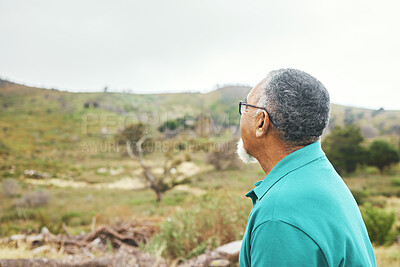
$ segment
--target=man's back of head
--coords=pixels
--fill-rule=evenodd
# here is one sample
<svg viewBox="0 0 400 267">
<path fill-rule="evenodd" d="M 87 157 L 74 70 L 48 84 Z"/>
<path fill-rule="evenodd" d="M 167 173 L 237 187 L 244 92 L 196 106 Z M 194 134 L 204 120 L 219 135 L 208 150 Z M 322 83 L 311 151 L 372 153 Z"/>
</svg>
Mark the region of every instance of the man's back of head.
<svg viewBox="0 0 400 267">
<path fill-rule="evenodd" d="M 282 139 L 289 144 L 295 146 L 302 146 L 310 144 L 318 140 L 329 121 L 330 101 L 329 94 L 322 83 L 312 76 L 302 71 L 294 69 L 281 69 L 270 72 L 267 76 L 264 85 L 261 87 L 258 105 L 267 107 L 270 113 L 271 119 L 274 123 L 274 127 L 279 133 Z"/>
</svg>

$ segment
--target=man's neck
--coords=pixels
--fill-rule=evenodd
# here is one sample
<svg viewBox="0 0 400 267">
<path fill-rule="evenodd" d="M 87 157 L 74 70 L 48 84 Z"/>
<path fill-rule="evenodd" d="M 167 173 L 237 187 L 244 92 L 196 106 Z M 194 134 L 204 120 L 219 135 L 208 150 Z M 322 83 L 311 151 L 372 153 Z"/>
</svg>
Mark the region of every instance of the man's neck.
<svg viewBox="0 0 400 267">
<path fill-rule="evenodd" d="M 269 153 L 257 158 L 264 172 L 265 172 L 267 176 L 269 173 L 278 162 L 288 155 L 288 154 L 281 152 L 276 152 L 272 153 Z"/>
<path fill-rule="evenodd" d="M 268 175 L 275 165 L 285 157 L 295 151 L 301 148 L 302 148 L 302 146 L 296 147 L 289 149 L 288 148 L 282 141 L 274 140 L 274 142 L 265 142 L 265 145 L 261 146 L 260 145 L 260 149 L 258 149 L 256 158 L 260 164 L 264 172 Z"/>
</svg>

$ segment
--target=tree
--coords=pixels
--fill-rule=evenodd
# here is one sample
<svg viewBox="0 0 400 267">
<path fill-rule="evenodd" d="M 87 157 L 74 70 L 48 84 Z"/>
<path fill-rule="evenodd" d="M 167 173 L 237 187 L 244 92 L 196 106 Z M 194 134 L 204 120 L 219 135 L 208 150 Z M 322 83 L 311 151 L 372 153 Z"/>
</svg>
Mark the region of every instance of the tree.
<svg viewBox="0 0 400 267">
<path fill-rule="evenodd" d="M 383 174 L 384 170 L 392 164 L 400 161 L 399 154 L 396 148 L 389 143 L 383 140 L 375 140 L 369 147 L 369 151 L 368 164 L 374 166 L 375 166 L 379 169 L 381 174 Z"/>
<path fill-rule="evenodd" d="M 141 123 L 139 123 L 128 126 L 117 135 L 118 142 L 125 141 L 127 152 L 131 159 L 138 162 L 143 171 L 143 175 L 149 186 L 156 196 L 157 202 L 161 202 L 163 194 L 176 186 L 187 182 L 187 178 L 183 178 L 183 174 L 178 172 L 177 167 L 181 164 L 183 160 L 176 158 L 169 152 L 165 153 L 164 158 L 159 160 L 158 162 L 163 162 L 162 168 L 163 170 L 161 174 L 157 174 L 151 170 L 154 168 L 144 161 L 144 152 L 143 145 L 154 147 L 154 141 L 149 138 L 145 125 Z"/>
<path fill-rule="evenodd" d="M 128 142 L 134 146 L 130 146 L 136 153 L 136 148 L 135 144 L 146 134 L 147 134 L 147 130 L 146 126 L 142 122 L 138 122 L 138 123 L 131 124 L 126 126 L 122 129 L 118 130 L 115 136 L 115 139 L 118 144 L 118 145 L 125 146 L 127 141 Z"/>
<path fill-rule="evenodd" d="M 344 124 L 347 125 L 352 125 L 354 122 L 354 115 L 351 108 L 347 108 L 345 109 L 345 113 Z"/>
<path fill-rule="evenodd" d="M 132 149 L 132 145 L 128 140 L 126 145 L 129 156 L 134 160 L 139 162 L 143 170 L 143 174 L 146 180 L 149 184 L 151 189 L 156 194 L 157 202 L 161 202 L 163 194 L 167 191 L 178 185 L 188 182 L 186 179 L 178 179 L 179 175 L 176 169 L 177 166 L 181 164 L 182 160 L 176 159 L 168 152 L 165 156 L 163 167 L 163 171 L 161 175 L 156 175 L 151 171 L 151 167 L 144 162 L 143 155 L 143 151 L 142 144 L 148 137 L 144 136 L 136 143 L 136 149 L 137 153 L 135 154 Z"/>
<path fill-rule="evenodd" d="M 337 172 L 341 174 L 345 172 L 349 173 L 354 172 L 358 164 L 365 163 L 367 156 L 367 152 L 361 145 L 364 139 L 362 135 L 359 127 L 352 125 L 348 125 L 343 128 L 336 126 L 328 136 L 324 140 L 322 144 L 328 158 L 331 162 L 335 168 Z"/>
</svg>

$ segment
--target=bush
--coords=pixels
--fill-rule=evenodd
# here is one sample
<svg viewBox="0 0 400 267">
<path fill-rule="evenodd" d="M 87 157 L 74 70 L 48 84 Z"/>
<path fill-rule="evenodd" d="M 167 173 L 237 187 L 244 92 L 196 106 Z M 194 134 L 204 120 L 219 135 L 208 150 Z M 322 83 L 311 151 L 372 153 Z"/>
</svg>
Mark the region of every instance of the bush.
<svg viewBox="0 0 400 267">
<path fill-rule="evenodd" d="M 367 151 L 360 145 L 364 141 L 360 128 L 352 125 L 341 128 L 338 126 L 334 128 L 330 134 L 324 139 L 322 145 L 325 151 L 328 158 L 339 174 L 347 173 L 351 173 L 355 171 L 357 167 L 357 165 L 365 163 L 367 158 Z"/>
<path fill-rule="evenodd" d="M 11 178 L 3 180 L 2 184 L 3 192 L 6 197 L 13 197 L 19 194 L 21 188 L 17 181 L 14 179 Z"/>
<path fill-rule="evenodd" d="M 184 157 L 185 161 L 189 162 L 192 161 L 192 157 L 191 157 L 190 153 L 185 153 Z"/>
<path fill-rule="evenodd" d="M 178 120 L 169 120 L 167 121 L 161 125 L 158 129 L 160 132 L 166 132 L 164 131 L 169 130 L 173 131 L 177 129 L 180 125 L 180 121 Z"/>
<path fill-rule="evenodd" d="M 387 212 L 382 209 L 373 207 L 368 203 L 365 207 L 361 208 L 361 212 L 368 231 L 369 236 L 371 241 L 377 245 L 391 245 L 396 240 L 397 233 L 394 229 L 393 231 L 393 227 L 395 220 L 395 216 L 394 212 Z"/>
<path fill-rule="evenodd" d="M 400 186 L 400 179 L 399 178 L 395 178 L 391 180 L 391 184 L 395 186 Z"/>
<path fill-rule="evenodd" d="M 369 192 L 365 190 L 352 190 L 351 192 L 356 201 L 358 205 L 363 205 L 365 201 L 368 197 L 369 196 Z"/>
<path fill-rule="evenodd" d="M 369 151 L 368 164 L 374 166 L 375 166 L 379 169 L 381 174 L 383 174 L 385 168 L 389 167 L 391 164 L 399 162 L 400 159 L 399 154 L 396 148 L 389 143 L 383 140 L 375 140 L 369 147 Z"/>
<path fill-rule="evenodd" d="M 43 190 L 39 190 L 41 191 L 31 191 L 24 194 L 21 198 L 16 201 L 16 206 L 19 207 L 29 207 L 31 208 L 43 206 L 47 205 L 50 199 L 50 195 L 47 191 Z"/>
<path fill-rule="evenodd" d="M 4 155 L 5 156 L 10 154 L 10 148 L 7 146 L 0 140 L 0 155 Z"/>
<path fill-rule="evenodd" d="M 194 208 L 180 212 L 169 218 L 162 224 L 160 233 L 155 235 L 146 246 L 146 249 L 153 254 L 160 254 L 166 258 L 173 259 L 188 259 L 204 253 L 208 249 L 213 249 L 220 245 L 242 238 L 246 225 L 247 219 L 251 205 L 242 199 L 225 195 L 221 197 L 212 197 L 209 195 L 204 195 L 200 201 L 201 204 Z"/>
<path fill-rule="evenodd" d="M 136 143 L 145 135 L 147 135 L 149 130 L 147 125 L 143 124 L 142 122 L 138 122 L 138 123 L 131 124 L 126 126 L 125 128 L 118 130 L 114 137 L 115 140 L 118 144 L 119 145 L 124 148 L 126 145 L 127 140 L 132 146 L 132 151 L 136 153 L 137 146 L 136 148 Z M 153 141 L 149 138 L 144 142 L 143 147 L 144 153 L 148 150 L 152 150 L 154 147 Z M 125 149 L 122 150 L 125 151 Z"/>
<path fill-rule="evenodd" d="M 229 168 L 239 168 L 241 163 L 240 162 L 237 155 L 236 154 L 236 143 L 233 139 L 231 141 L 221 144 L 214 150 L 208 153 L 207 155 L 206 162 L 213 165 L 216 169 L 217 170 L 223 170 Z"/>
</svg>

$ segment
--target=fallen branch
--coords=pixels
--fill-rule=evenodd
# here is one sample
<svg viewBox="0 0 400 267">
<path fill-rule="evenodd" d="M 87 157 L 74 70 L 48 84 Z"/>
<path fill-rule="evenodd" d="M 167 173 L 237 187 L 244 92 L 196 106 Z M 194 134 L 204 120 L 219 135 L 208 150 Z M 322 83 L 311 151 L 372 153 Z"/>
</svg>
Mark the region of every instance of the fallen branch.
<svg viewBox="0 0 400 267">
<path fill-rule="evenodd" d="M 113 248 L 119 248 L 123 246 L 133 247 L 137 247 L 142 243 L 146 243 L 150 238 L 158 229 L 158 228 L 151 224 L 145 223 L 140 224 L 135 222 L 129 224 L 125 224 L 114 227 L 107 225 L 102 225 L 90 233 L 73 236 L 68 232 L 65 224 L 61 225 L 66 235 L 55 235 L 49 232 L 47 228 L 43 228 L 41 234 L 30 234 L 26 235 L 20 234 L 5 238 L 0 239 L 0 244 L 18 246 L 18 244 L 25 243 L 29 248 L 33 249 L 47 245 L 56 246 L 56 249 L 65 251 L 71 254 L 87 252 L 85 253 L 88 254 L 89 250 L 94 250 L 107 251 L 107 242 L 111 242 Z"/>
</svg>

